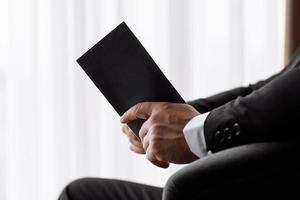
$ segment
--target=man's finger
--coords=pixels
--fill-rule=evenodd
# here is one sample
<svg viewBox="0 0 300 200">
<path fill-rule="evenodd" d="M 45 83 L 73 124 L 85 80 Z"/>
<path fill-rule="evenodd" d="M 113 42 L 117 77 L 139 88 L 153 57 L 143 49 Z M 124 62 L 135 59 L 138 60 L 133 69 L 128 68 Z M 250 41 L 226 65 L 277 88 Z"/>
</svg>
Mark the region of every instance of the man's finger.
<svg viewBox="0 0 300 200">
<path fill-rule="evenodd" d="M 146 156 L 149 161 L 153 164 L 159 167 L 163 168 L 167 168 L 169 167 L 169 163 L 167 162 L 157 160 L 154 154 L 153 155 L 149 149 L 147 152 L 146 150 Z"/>
<path fill-rule="evenodd" d="M 129 137 L 129 142 L 133 145 L 138 147 L 143 148 L 143 146 L 140 140 L 139 139 L 138 140 L 136 136 L 132 135 Z"/>
<path fill-rule="evenodd" d="M 148 135 L 146 135 L 143 140 L 142 145 L 142 146 L 145 151 L 147 151 L 148 148 L 150 143 Z"/>
<path fill-rule="evenodd" d="M 137 119 L 147 119 L 151 114 L 153 107 L 156 104 L 153 102 L 142 102 L 144 103 L 139 103 L 132 107 L 122 115 L 121 120 L 120 118 L 121 123 L 128 123 Z"/>
<path fill-rule="evenodd" d="M 122 131 L 129 139 L 130 143 L 138 147 L 141 147 L 142 149 L 142 144 L 140 140 L 129 127 L 127 124 L 124 124 L 122 127 Z"/>
<path fill-rule="evenodd" d="M 138 146 L 131 145 L 130 148 L 130 150 L 136 153 L 141 154 L 145 154 L 145 152 L 143 148 L 141 147 L 136 147 Z"/>
<path fill-rule="evenodd" d="M 142 126 L 139 132 L 139 137 L 142 143 L 143 143 L 144 139 L 144 138 L 148 132 L 150 126 L 150 122 L 149 119 L 145 121 Z"/>
<path fill-rule="evenodd" d="M 122 127 L 122 132 L 126 134 L 126 136 L 129 131 L 129 128 L 127 124 L 123 124 Z"/>
</svg>

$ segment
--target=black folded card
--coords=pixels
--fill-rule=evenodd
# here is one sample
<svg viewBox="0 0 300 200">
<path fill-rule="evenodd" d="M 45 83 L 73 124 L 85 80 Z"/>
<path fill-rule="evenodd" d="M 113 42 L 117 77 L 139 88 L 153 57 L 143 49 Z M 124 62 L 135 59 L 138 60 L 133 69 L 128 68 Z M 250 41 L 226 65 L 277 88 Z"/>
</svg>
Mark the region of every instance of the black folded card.
<svg viewBox="0 0 300 200">
<path fill-rule="evenodd" d="M 120 116 L 131 107 L 140 102 L 162 102 L 185 103 L 183 99 L 171 84 L 132 32 L 124 22 L 119 25 L 84 54 L 77 61 L 86 73 L 110 103 Z M 137 136 L 144 120 L 137 120 L 128 124 Z"/>
</svg>

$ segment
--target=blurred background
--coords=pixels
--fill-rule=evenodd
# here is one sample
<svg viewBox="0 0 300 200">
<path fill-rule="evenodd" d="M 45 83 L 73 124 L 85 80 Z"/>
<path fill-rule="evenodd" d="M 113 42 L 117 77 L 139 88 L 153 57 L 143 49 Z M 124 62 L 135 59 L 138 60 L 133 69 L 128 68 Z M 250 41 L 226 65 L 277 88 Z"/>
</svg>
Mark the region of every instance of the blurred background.
<svg viewBox="0 0 300 200">
<path fill-rule="evenodd" d="M 106 100 L 75 61 L 81 55 L 121 22 L 125 21 L 181 95 L 187 100 L 207 96 L 226 89 L 251 83 L 267 77 L 280 70 L 284 65 L 284 54 L 286 1 L 282 0 L 146 0 L 0 0 L 0 200 L 51 200 L 56 199 L 65 185 L 75 179 L 83 177 L 98 177 L 115 178 L 162 186 L 170 176 L 184 165 L 173 165 L 167 170 L 158 168 L 150 164 L 144 156 L 135 154 L 130 151 L 127 139 L 120 129 L 119 117 Z"/>
</svg>

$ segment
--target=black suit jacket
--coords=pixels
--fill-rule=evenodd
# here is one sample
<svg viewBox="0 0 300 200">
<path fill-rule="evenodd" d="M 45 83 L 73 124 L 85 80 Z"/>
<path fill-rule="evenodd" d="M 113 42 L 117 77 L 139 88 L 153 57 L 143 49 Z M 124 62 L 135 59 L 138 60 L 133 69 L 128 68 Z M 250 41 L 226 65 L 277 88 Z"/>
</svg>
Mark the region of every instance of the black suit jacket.
<svg viewBox="0 0 300 200">
<path fill-rule="evenodd" d="M 278 140 L 285 140 L 300 137 L 300 115 L 300 66 L 300 47 L 294 54 L 289 64 L 283 70 L 267 79 L 245 87 L 240 87 L 205 98 L 195 100 L 188 103 L 195 107 L 201 113 L 210 112 L 204 124 L 204 133 L 207 146 L 207 150 L 214 152 L 228 148 L 248 143 Z"/>
</svg>

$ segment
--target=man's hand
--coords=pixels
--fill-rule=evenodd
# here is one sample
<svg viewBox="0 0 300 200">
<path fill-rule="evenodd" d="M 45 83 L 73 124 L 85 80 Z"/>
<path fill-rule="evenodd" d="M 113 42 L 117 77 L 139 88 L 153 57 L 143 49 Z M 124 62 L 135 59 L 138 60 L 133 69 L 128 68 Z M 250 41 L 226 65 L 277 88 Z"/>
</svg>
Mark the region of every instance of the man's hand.
<svg viewBox="0 0 300 200">
<path fill-rule="evenodd" d="M 140 130 L 139 134 L 141 142 L 134 138 L 133 134 L 127 125 L 124 125 L 123 130 L 129 137 L 132 145 L 130 149 L 138 153 L 146 153 L 147 159 L 157 166 L 165 168 L 169 167 L 169 163 L 175 163 L 179 164 L 188 163 L 197 159 L 197 158 L 190 150 L 183 135 L 183 129 L 188 122 L 194 117 L 201 114 L 188 104 L 183 104 L 160 102 L 146 102 L 135 105 L 122 115 L 121 122 L 126 124 L 137 119 L 147 119 Z"/>
<path fill-rule="evenodd" d="M 130 149 L 134 152 L 140 154 L 144 154 L 146 153 L 143 147 L 143 145 L 141 141 L 138 137 L 136 137 L 134 133 L 129 127 L 127 124 L 124 124 L 122 128 L 122 131 L 126 134 L 129 139 L 130 144 L 131 142 Z M 151 162 L 157 166 L 162 167 L 160 168 L 165 168 L 169 167 L 169 163 L 167 162 L 159 161 L 155 159 L 154 158 Z"/>
<path fill-rule="evenodd" d="M 143 148 L 143 146 L 140 139 L 136 136 L 135 135 L 133 131 L 131 130 L 127 124 L 123 124 L 122 129 L 122 131 L 126 134 L 128 138 L 130 143 L 131 143 L 130 150 L 131 150 L 136 153 L 141 154 L 145 154 L 145 152 Z"/>
</svg>

